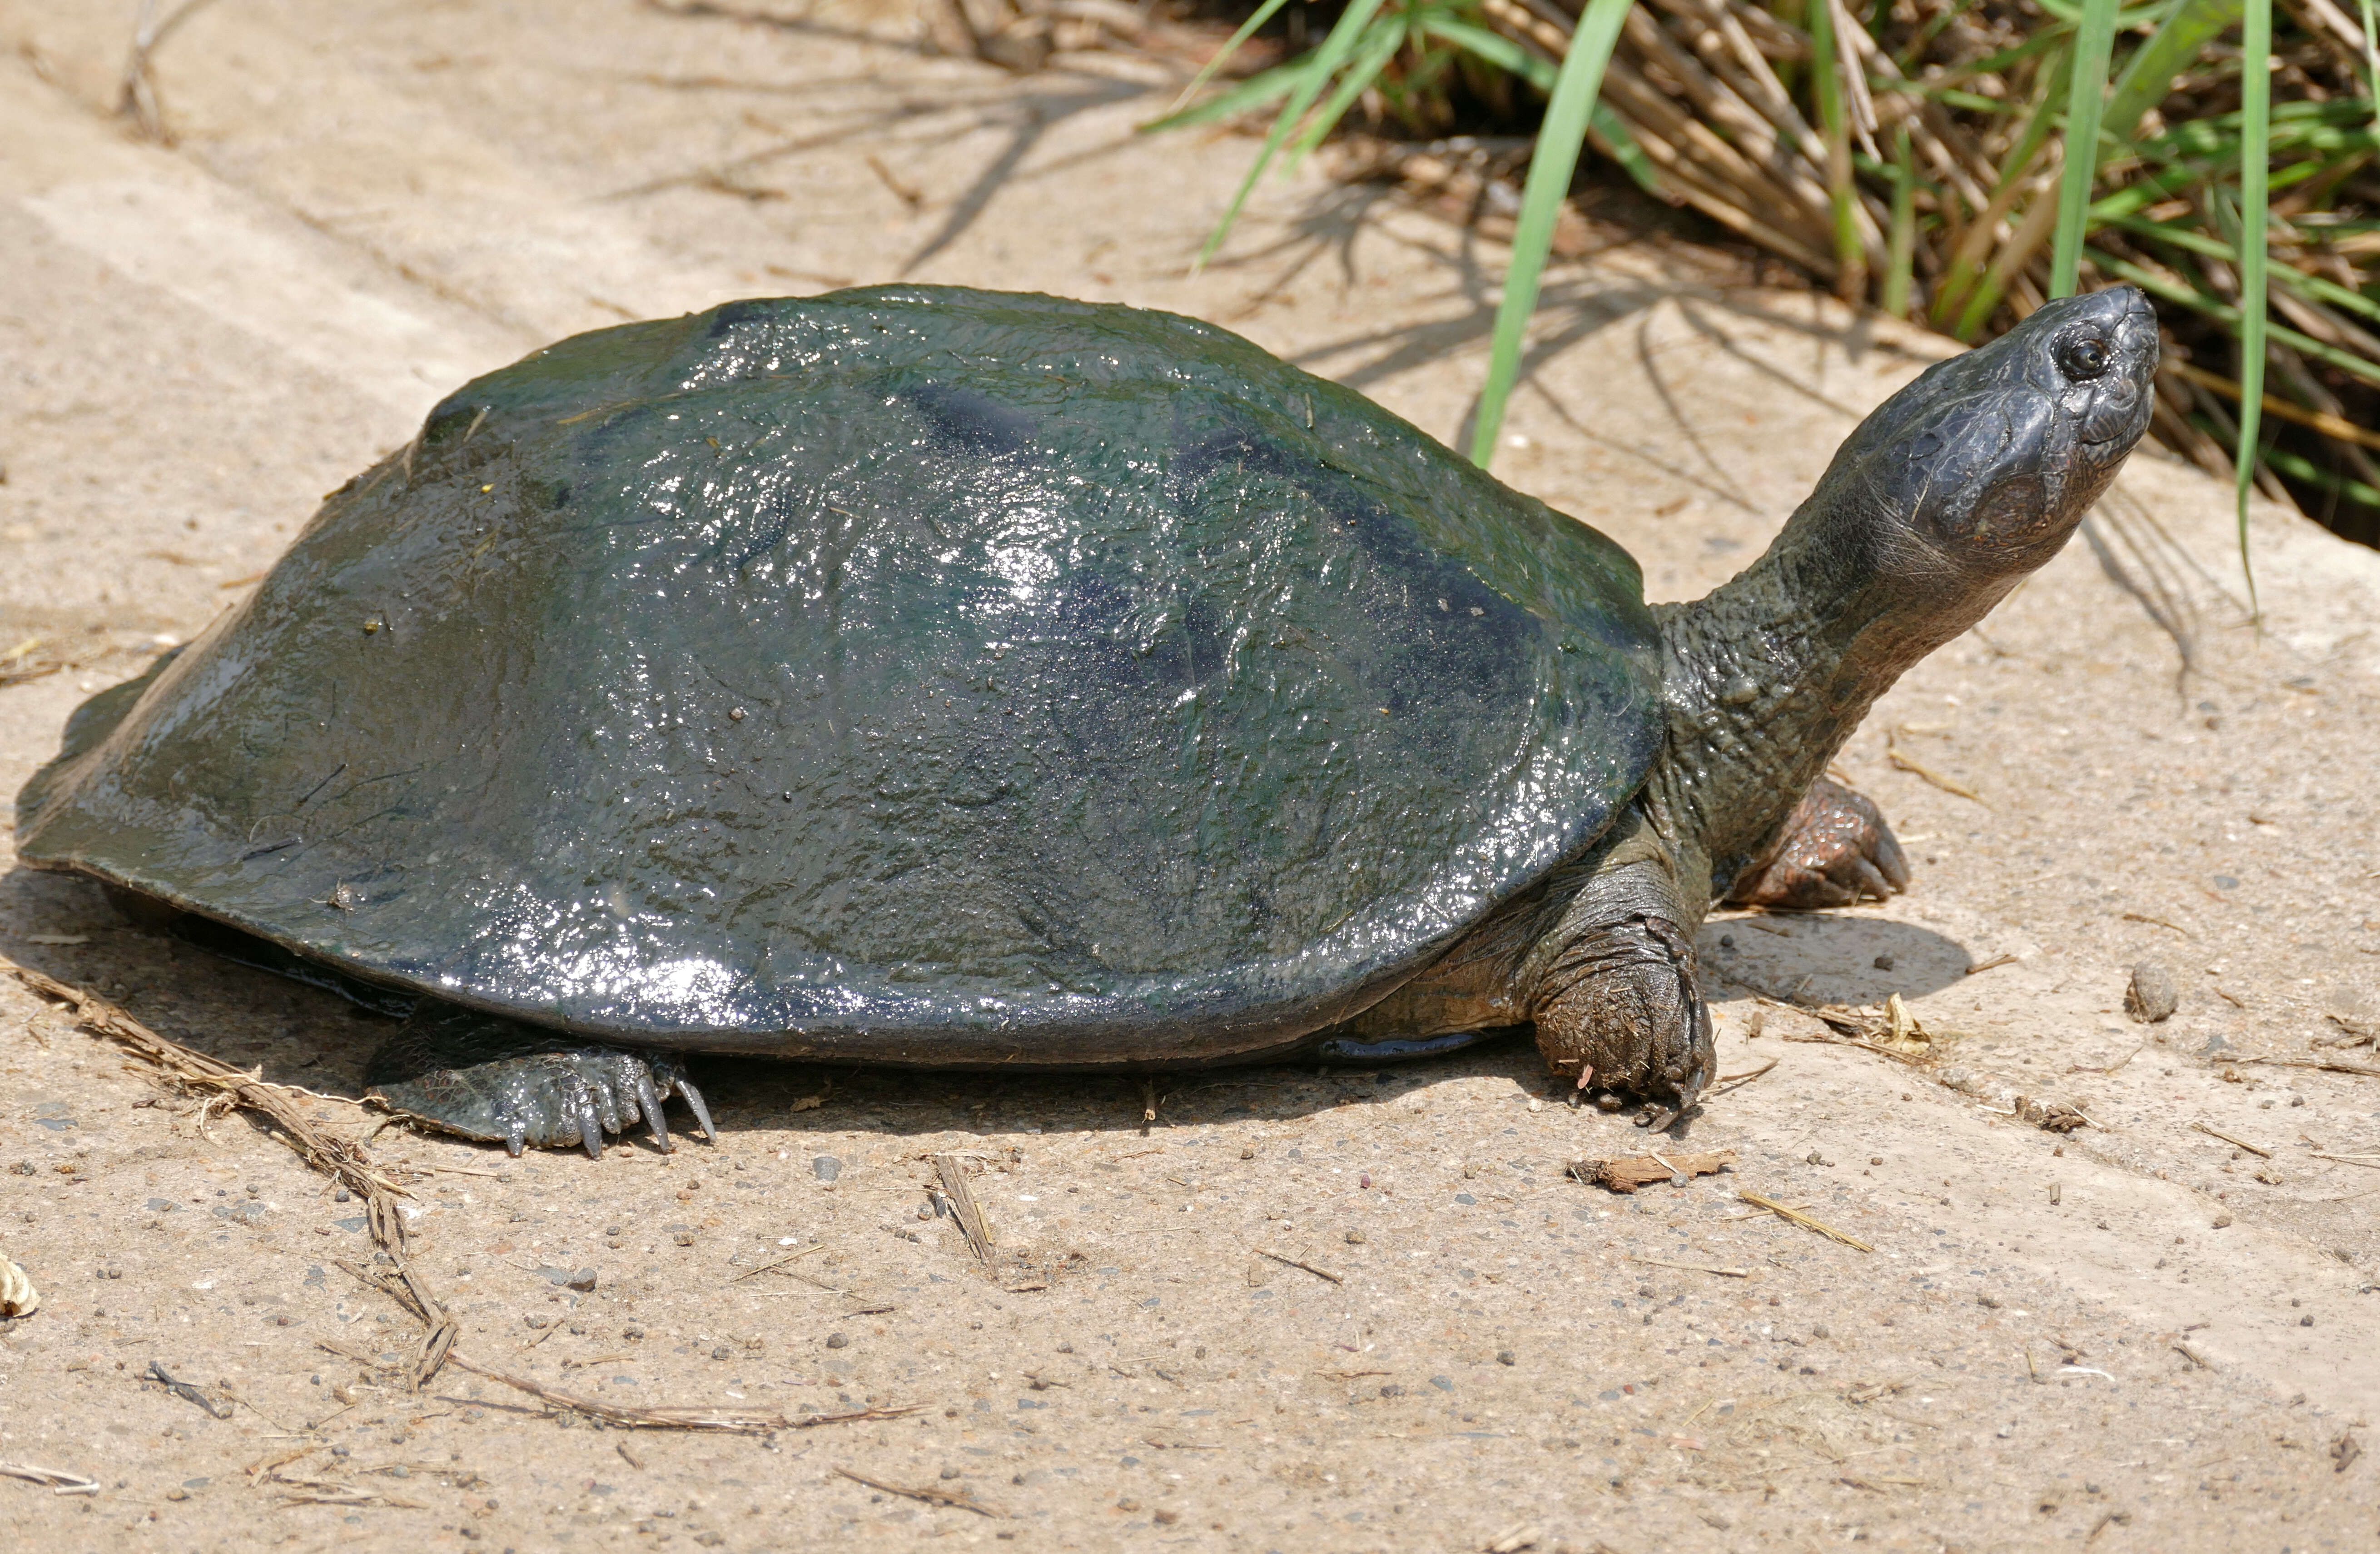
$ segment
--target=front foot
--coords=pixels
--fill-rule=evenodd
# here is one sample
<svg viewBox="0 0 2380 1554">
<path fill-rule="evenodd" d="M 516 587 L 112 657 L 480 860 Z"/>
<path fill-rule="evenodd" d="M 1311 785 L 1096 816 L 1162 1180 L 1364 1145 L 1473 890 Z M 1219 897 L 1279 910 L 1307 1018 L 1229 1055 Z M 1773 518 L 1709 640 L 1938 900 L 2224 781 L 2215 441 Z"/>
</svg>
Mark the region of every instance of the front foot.
<svg viewBox="0 0 2380 1554">
<path fill-rule="evenodd" d="M 1680 925 L 1662 917 L 1642 916 L 1605 927 L 1572 944 L 1558 969 L 1563 990 L 1538 1009 L 1536 1038 L 1550 1072 L 1572 1077 L 1576 1089 L 1634 1095 L 1653 1104 L 1637 1118 L 1643 1125 L 1662 1127 L 1690 1109 L 1715 1074 L 1715 1051 L 1711 1016 L 1698 989 L 1693 944 Z"/>
<path fill-rule="evenodd" d="M 584 1147 L 590 1158 L 600 1158 L 604 1138 L 644 1120 L 662 1151 L 674 1150 L 664 1118 L 664 1100 L 674 1091 L 686 1101 L 705 1139 L 716 1140 L 705 1101 L 673 1055 L 575 1042 L 565 1035 L 427 1001 L 375 1053 L 364 1074 L 368 1090 L 398 1110 L 463 1136 L 504 1142 L 515 1157 L 528 1147 Z"/>
<path fill-rule="evenodd" d="M 1882 900 L 1906 888 L 1912 877 L 1907 861 L 1888 823 L 1871 800 L 1841 784 L 1823 778 L 1814 783 L 1789 817 L 1778 846 L 1766 864 L 1741 876 L 1726 899 L 1732 904 L 1807 910 L 1854 904 L 1864 899 Z"/>
</svg>

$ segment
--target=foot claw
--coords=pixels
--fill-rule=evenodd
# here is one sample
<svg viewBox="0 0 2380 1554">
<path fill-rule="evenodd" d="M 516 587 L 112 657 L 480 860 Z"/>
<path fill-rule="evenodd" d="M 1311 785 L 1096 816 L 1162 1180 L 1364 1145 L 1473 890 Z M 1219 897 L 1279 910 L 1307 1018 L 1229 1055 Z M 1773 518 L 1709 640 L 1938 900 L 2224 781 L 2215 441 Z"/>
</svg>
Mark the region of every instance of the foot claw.
<svg viewBox="0 0 2380 1554">
<path fill-rule="evenodd" d="M 657 1146 L 664 1153 L 674 1153 L 674 1146 L 670 1136 L 664 1115 L 664 1099 L 656 1090 L 649 1067 L 639 1061 L 635 1067 L 634 1080 L 637 1101 Z"/>
<path fill-rule="evenodd" d="M 681 1074 L 676 1080 L 675 1090 L 686 1102 L 697 1120 L 701 1136 L 708 1142 L 717 1143 L 716 1130 L 703 1097 L 691 1082 Z"/>
<path fill-rule="evenodd" d="M 580 1131 L 580 1143 L 591 1159 L 601 1159 L 604 1131 L 592 1097 L 582 1091 L 577 1101 L 578 1124 Z"/>
</svg>

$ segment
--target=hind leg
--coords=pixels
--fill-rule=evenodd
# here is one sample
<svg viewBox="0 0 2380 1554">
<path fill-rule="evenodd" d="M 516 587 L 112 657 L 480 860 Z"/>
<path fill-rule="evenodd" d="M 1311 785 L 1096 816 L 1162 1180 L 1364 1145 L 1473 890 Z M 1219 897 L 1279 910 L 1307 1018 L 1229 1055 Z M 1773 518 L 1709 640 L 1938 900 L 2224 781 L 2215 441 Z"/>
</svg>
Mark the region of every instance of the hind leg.
<svg viewBox="0 0 2380 1554">
<path fill-rule="evenodd" d="M 1909 885 L 1912 871 L 1890 828 L 1872 800 L 1823 777 L 1812 784 L 1789 817 L 1774 849 L 1764 862 L 1744 871 L 1730 890 L 1728 899 L 1733 904 L 1807 910 L 1852 904 L 1864 899 L 1884 900 Z"/>
<path fill-rule="evenodd" d="M 674 1150 L 662 1111 L 672 1090 L 686 1099 L 705 1139 L 716 1139 L 706 1104 L 674 1055 L 595 1045 L 541 1029 L 425 1000 L 375 1053 L 365 1071 L 366 1088 L 400 1111 L 463 1136 L 502 1141 L 516 1157 L 528 1146 L 585 1148 L 590 1158 L 600 1158 L 604 1136 L 645 1121 L 661 1149 Z"/>
</svg>

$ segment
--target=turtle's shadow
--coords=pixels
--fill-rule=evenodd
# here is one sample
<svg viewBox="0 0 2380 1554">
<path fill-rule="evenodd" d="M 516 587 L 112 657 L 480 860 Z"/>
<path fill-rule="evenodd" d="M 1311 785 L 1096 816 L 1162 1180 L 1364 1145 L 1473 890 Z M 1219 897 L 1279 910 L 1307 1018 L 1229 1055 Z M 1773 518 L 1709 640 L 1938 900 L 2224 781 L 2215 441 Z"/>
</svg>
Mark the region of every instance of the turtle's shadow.
<svg viewBox="0 0 2380 1554">
<path fill-rule="evenodd" d="M 1134 1135 L 1191 1124 L 1309 1119 L 1348 1107 L 1399 1101 L 1446 1085 L 1488 1079 L 1511 1086 L 1512 1100 L 1546 1093 L 1548 1082 L 1522 1027 L 1454 1054 L 1393 1065 L 1258 1065 L 1137 1074 L 904 1069 L 721 1057 L 698 1057 L 696 1072 L 723 1132 L 848 1136 L 856 1128 L 902 1137 L 970 1131 L 1005 1135 L 1038 1132 Z M 360 1096 L 365 1061 L 395 1024 L 330 993 L 225 960 L 124 919 L 91 881 L 18 868 L 0 877 L 0 952 L 62 982 L 115 1000 L 162 1036 L 276 1082 L 330 1095 Z M 1811 1003 L 1878 1003 L 1893 991 L 1916 997 L 1961 981 L 1971 962 L 1965 948 L 1930 930 L 1869 912 L 1720 917 L 1705 926 L 1699 943 L 1708 994 L 1721 1005 L 1755 994 Z"/>
</svg>

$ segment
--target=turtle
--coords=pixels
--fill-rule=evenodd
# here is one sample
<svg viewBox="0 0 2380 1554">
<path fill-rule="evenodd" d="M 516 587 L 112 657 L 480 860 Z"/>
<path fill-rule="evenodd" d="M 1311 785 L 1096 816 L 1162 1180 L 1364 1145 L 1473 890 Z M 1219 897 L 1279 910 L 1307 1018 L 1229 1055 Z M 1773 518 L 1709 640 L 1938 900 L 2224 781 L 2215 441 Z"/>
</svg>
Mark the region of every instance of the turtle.
<svg viewBox="0 0 2380 1554">
<path fill-rule="evenodd" d="M 1823 773 L 1876 697 L 2058 551 L 2145 430 L 2159 346 L 2153 310 L 2130 286 L 2049 302 L 1986 346 L 1932 364 L 1857 426 L 1764 555 L 1699 601 L 1647 605 L 1638 565 L 1613 540 L 1500 481 L 1371 401 L 1194 318 L 1043 296 L 905 285 L 748 301 L 571 336 L 448 395 L 408 444 L 335 491 L 245 602 L 139 676 L 86 700 L 17 802 L 18 858 L 97 879 L 126 909 L 232 957 L 322 985 L 399 1021 L 366 1064 L 369 1090 L 429 1124 L 509 1147 L 601 1147 L 641 1120 L 664 1150 L 671 1093 L 715 1136 L 689 1052 L 934 1068 L 1141 1071 L 1266 1061 L 1385 1063 L 1530 1029 L 1548 1073 L 1667 1127 L 1694 1107 L 1715 1067 L 1695 935 L 1715 901 L 1807 909 L 1884 897 L 1910 883 L 1910 866 L 1876 806 Z"/>
</svg>

